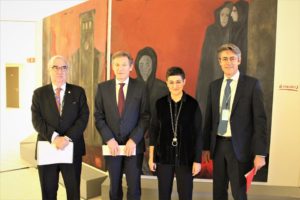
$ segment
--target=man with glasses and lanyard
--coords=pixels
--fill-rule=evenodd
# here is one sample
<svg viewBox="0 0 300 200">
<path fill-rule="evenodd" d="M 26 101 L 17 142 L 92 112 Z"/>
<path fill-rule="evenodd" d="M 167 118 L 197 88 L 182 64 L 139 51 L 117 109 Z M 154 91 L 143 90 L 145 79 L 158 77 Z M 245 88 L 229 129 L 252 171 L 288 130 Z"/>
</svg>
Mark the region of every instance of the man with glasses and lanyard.
<svg viewBox="0 0 300 200">
<path fill-rule="evenodd" d="M 218 48 L 219 63 L 224 74 L 223 77 L 212 82 L 208 90 L 207 107 L 205 115 L 204 130 L 204 142 L 203 161 L 208 162 L 211 158 L 213 161 L 213 200 L 228 200 L 228 195 L 227 191 L 229 182 L 232 190 L 232 194 L 235 200 L 247 200 L 245 175 L 253 166 L 256 171 L 265 165 L 265 157 L 267 153 L 266 136 L 266 115 L 264 107 L 263 96 L 260 84 L 258 80 L 254 78 L 240 73 L 238 67 L 241 62 L 241 51 L 235 44 L 225 44 Z"/>
</svg>

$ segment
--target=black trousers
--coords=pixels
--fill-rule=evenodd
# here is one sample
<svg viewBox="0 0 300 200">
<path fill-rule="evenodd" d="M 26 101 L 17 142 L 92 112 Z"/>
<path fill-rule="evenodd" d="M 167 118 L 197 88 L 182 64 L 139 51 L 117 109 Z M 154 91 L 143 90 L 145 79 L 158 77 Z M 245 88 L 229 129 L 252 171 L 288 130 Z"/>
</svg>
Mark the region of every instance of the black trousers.
<svg viewBox="0 0 300 200">
<path fill-rule="evenodd" d="M 75 160 L 73 164 L 58 164 L 46 165 L 38 166 L 38 169 L 40 182 L 42 194 L 42 199 L 45 200 L 56 200 L 57 198 L 57 194 L 59 178 L 59 173 L 61 172 L 64 182 L 67 194 L 67 199 L 70 200 L 79 200 L 80 198 L 80 180 L 82 164 L 82 158 L 80 158 Z"/>
<path fill-rule="evenodd" d="M 141 181 L 140 179 L 142 171 L 143 154 L 138 154 L 135 156 L 129 156 L 131 157 L 123 156 L 106 156 L 105 158 L 109 174 L 110 182 L 110 193 L 109 191 L 110 200 L 123 200 L 122 182 L 122 177 L 125 172 L 128 189 L 127 187 L 127 200 L 140 200 L 141 196 Z"/>
<path fill-rule="evenodd" d="M 229 139 L 223 139 L 217 136 L 217 141 L 216 148 L 213 160 L 213 200 L 228 200 L 228 191 L 229 181 L 231 187 L 232 195 L 235 200 L 247 200 L 246 187 L 246 180 L 244 176 L 251 168 L 254 165 L 251 161 L 243 163 L 238 161 L 236 158 L 231 140 Z"/>
<path fill-rule="evenodd" d="M 157 173 L 159 190 L 159 199 L 162 200 L 171 200 L 171 196 L 173 183 L 174 173 L 176 174 L 177 188 L 178 193 L 179 197 L 179 200 L 192 200 L 193 183 L 192 168 L 193 167 L 185 166 L 176 166 L 172 165 L 158 164 L 156 169 Z"/>
</svg>

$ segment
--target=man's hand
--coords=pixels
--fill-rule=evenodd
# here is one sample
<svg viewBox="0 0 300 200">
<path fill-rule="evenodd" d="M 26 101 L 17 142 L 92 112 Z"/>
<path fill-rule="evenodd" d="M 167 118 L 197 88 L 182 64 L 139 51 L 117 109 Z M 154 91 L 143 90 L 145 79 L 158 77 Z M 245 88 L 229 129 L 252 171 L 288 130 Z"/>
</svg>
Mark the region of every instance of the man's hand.
<svg viewBox="0 0 300 200">
<path fill-rule="evenodd" d="M 210 160 L 210 151 L 202 151 L 202 159 L 204 163 L 208 163 Z"/>
<path fill-rule="evenodd" d="M 148 163 L 150 171 L 151 171 L 155 172 L 156 170 L 156 163 L 153 162 L 153 158 L 149 158 Z"/>
<path fill-rule="evenodd" d="M 117 142 L 113 137 L 112 139 L 110 139 L 107 143 L 108 146 L 111 154 L 112 156 L 116 156 L 119 155 L 120 152 L 118 143 Z"/>
<path fill-rule="evenodd" d="M 254 161 L 255 173 L 263 167 L 266 163 L 265 161 L 265 157 L 264 156 L 256 155 Z"/>
<path fill-rule="evenodd" d="M 198 174 L 200 172 L 201 168 L 201 163 L 198 163 L 194 162 L 192 168 L 192 175 L 194 176 Z"/>
<path fill-rule="evenodd" d="M 134 152 L 136 148 L 136 143 L 131 139 L 129 139 L 126 144 L 125 149 L 125 155 L 127 156 L 131 156 Z"/>
<path fill-rule="evenodd" d="M 69 144 L 69 140 L 63 136 L 56 136 L 53 142 L 55 144 L 56 148 L 62 150 Z"/>
</svg>

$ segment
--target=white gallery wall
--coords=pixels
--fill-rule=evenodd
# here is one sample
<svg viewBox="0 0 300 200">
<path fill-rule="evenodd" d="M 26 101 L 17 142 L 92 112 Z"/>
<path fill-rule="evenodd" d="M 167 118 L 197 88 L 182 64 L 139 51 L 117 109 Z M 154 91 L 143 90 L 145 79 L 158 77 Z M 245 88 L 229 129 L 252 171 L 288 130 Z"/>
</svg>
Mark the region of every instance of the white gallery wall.
<svg viewBox="0 0 300 200">
<path fill-rule="evenodd" d="M 1 66 L 1 136 L 1 153 L 5 150 L 19 148 L 17 141 L 18 142 L 34 132 L 31 123 L 31 115 L 30 111 L 32 91 L 36 86 L 41 84 L 41 63 L 39 59 L 40 55 L 38 55 L 37 47 L 39 42 L 37 35 L 41 33 L 38 31 L 38 22 L 6 21 L 1 21 L 1 60 L 0 58 Z M 5 77 L 6 73 L 5 69 L 6 65 L 19 65 L 19 96 L 20 100 L 19 104 L 20 108 L 6 108 L 6 81 Z M 26 59 L 30 57 L 37 58 L 35 63 L 28 63 Z"/>
<path fill-rule="evenodd" d="M 0 158 L 5 160 L 5 157 L 10 156 L 19 152 L 19 142 L 34 132 L 31 122 L 31 114 L 30 109 L 33 90 L 42 85 L 42 18 L 80 3 L 86 0 L 61 0 L 54 3 L 50 1 L 16 0 L 0 0 L 0 112 Z M 10 108 L 6 108 L 6 81 L 5 76 L 6 72 L 5 67 L 11 64 L 20 66 L 19 71 L 19 87 L 20 109 Z M 26 58 L 35 58 L 35 63 L 28 63 Z M 7 152 L 11 152 L 9 155 Z"/>
<path fill-rule="evenodd" d="M 282 86 L 300 87 L 300 1 L 298 0 L 278 0 L 277 24 L 275 68 L 272 126 L 269 171 L 267 183 L 258 183 L 268 185 L 300 187 L 300 89 L 294 91 L 286 90 L 282 90 Z M 1 133 L 0 137 L 1 145 L 1 151 L 14 148 L 18 148 L 18 142 L 32 133 L 31 116 L 30 108 L 32 92 L 35 88 L 41 86 L 42 70 L 42 21 L 33 22 L 1 20 L 0 39 L 1 48 L 0 57 L 1 70 L 0 73 L 0 83 L 1 121 L 0 119 Z M 20 109 L 6 109 L 5 82 L 5 64 L 14 63 L 21 64 L 20 73 Z M 36 57 L 36 62 L 32 64 L 26 62 L 27 57 Z"/>
<path fill-rule="evenodd" d="M 274 185 L 293 186 L 300 186 L 300 87 L 300 15 L 300 1 L 296 0 L 278 0 L 277 24 L 276 43 L 275 71 L 272 122 L 269 172 L 268 177 L 268 184 Z M 297 91 L 287 90 L 280 90 L 283 89 L 288 89 L 287 86 L 291 89 L 298 87 Z"/>
</svg>

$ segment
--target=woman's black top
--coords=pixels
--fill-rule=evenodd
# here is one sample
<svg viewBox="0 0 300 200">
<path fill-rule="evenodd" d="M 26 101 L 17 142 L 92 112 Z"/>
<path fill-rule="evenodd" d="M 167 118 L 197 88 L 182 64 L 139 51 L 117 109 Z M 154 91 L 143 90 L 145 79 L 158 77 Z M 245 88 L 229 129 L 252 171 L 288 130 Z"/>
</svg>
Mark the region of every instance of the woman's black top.
<svg viewBox="0 0 300 200">
<path fill-rule="evenodd" d="M 202 131 L 201 127 L 202 119 L 201 111 L 196 100 L 188 94 L 184 93 L 181 100 L 178 102 L 174 102 L 169 95 L 163 97 L 157 100 L 155 113 L 152 115 L 150 127 L 150 146 L 155 146 L 154 155 L 154 162 L 160 164 L 166 164 L 186 166 L 192 166 L 193 162 L 201 163 L 202 143 Z M 170 103 L 171 101 L 172 112 L 174 121 L 173 125 L 175 124 L 176 114 L 178 113 L 180 106 L 182 100 L 182 106 L 178 120 L 177 136 L 178 146 L 172 146 L 172 142 L 174 135 L 172 129 L 170 109 Z"/>
</svg>

